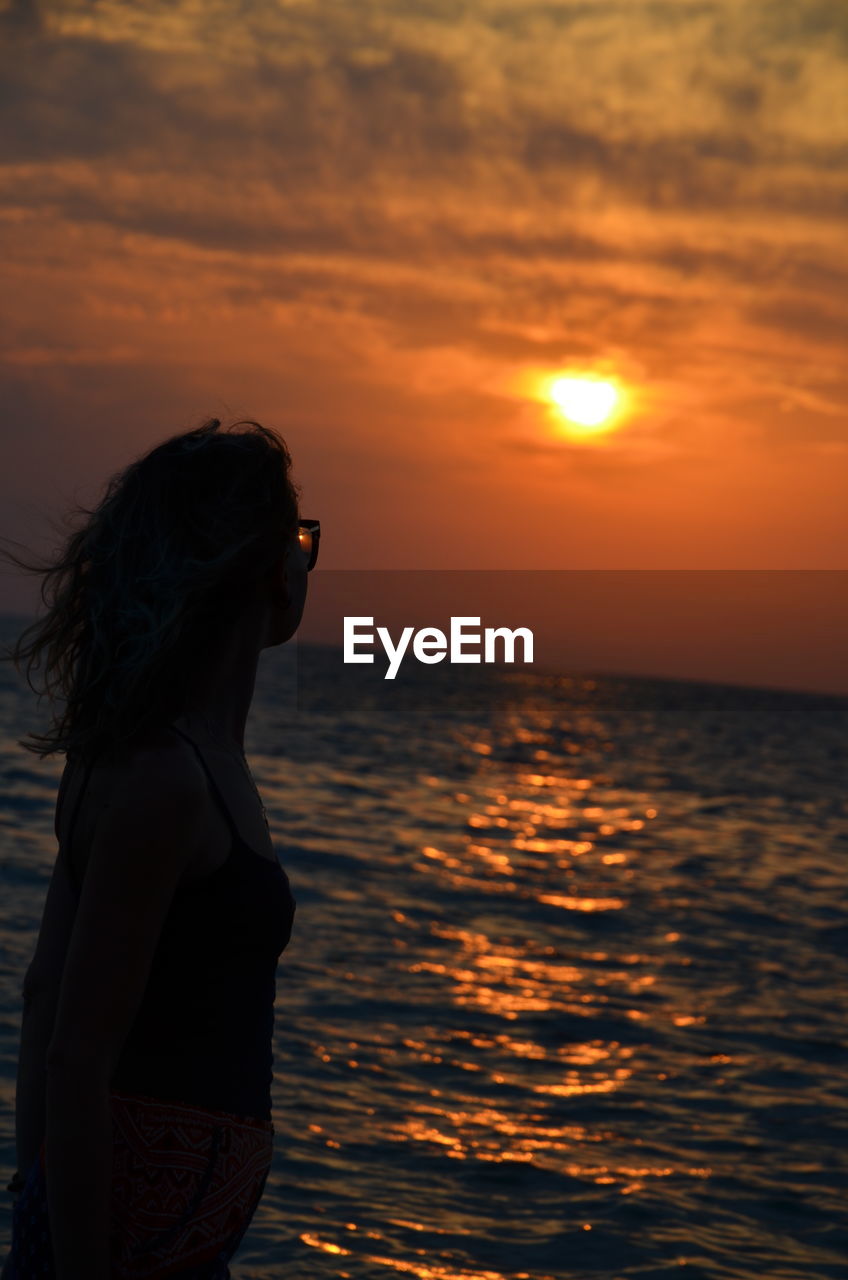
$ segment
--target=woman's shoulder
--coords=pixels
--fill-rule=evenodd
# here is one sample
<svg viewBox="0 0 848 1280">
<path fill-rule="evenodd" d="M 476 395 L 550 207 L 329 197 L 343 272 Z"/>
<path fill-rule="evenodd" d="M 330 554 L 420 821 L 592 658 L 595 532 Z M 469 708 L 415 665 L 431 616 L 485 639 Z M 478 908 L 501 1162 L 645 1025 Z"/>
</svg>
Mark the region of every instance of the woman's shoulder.
<svg viewBox="0 0 848 1280">
<path fill-rule="evenodd" d="M 57 803 L 56 834 L 61 842 L 68 839 L 68 817 L 75 813 L 73 845 L 89 845 L 96 826 L 105 810 L 126 809 L 130 814 L 151 797 L 174 795 L 199 810 L 208 806 L 208 787 L 202 767 L 190 743 L 168 726 L 162 725 L 118 742 L 108 742 L 91 754 L 69 753 Z"/>
<path fill-rule="evenodd" d="M 57 804 L 56 833 L 61 842 L 67 835 L 66 816 L 77 814 L 75 826 L 76 843 L 88 844 L 97 821 L 103 810 L 129 801 L 129 809 L 146 797 L 177 792 L 187 799 L 203 804 L 208 790 L 202 767 L 190 743 L 165 724 L 148 729 L 125 740 L 107 742 L 91 753 L 68 753 Z"/>
<path fill-rule="evenodd" d="M 98 754 L 87 776 L 78 772 L 71 785 L 70 802 L 77 796 L 82 801 L 70 838 L 63 818 L 56 831 L 62 843 L 63 832 L 81 884 L 93 850 L 100 844 L 108 846 L 107 859 L 123 861 L 138 847 L 140 858 L 148 857 L 144 846 L 160 848 L 167 854 L 172 832 L 179 832 L 179 843 L 186 843 L 182 828 L 188 820 L 193 832 L 202 829 L 202 823 L 211 806 L 206 776 L 190 744 L 165 727 L 111 745 Z M 73 807 L 66 811 L 72 822 Z"/>
<path fill-rule="evenodd" d="M 161 773 L 169 775 L 175 770 L 181 774 L 198 775 L 199 764 L 196 753 L 190 743 L 170 725 L 162 724 L 140 730 L 125 739 L 103 743 L 91 759 L 101 773 L 110 772 L 116 777 L 143 774 L 147 775 Z"/>
</svg>

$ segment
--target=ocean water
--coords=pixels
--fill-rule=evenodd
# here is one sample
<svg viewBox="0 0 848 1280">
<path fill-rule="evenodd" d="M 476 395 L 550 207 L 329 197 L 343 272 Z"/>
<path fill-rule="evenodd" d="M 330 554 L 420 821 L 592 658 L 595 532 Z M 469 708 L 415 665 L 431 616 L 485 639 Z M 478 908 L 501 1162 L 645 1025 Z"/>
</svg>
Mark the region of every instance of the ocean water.
<svg viewBox="0 0 848 1280">
<path fill-rule="evenodd" d="M 411 1277 L 415 1280 L 692 1280 L 835 1280 L 848 1274 L 848 1029 L 848 800 L 845 789 L 848 699 L 750 688 L 598 675 L 550 676 L 526 670 L 407 668 L 389 685 L 376 669 L 345 668 L 334 650 L 299 645 L 263 654 L 245 746 L 298 904 L 294 933 L 278 971 L 275 1046 L 275 1161 L 262 1203 L 232 1268 L 234 1280 Z M 21 980 L 30 958 L 56 849 L 51 822 L 63 758 L 39 761 L 14 742 L 39 720 L 35 700 L 5 663 L 0 669 L 0 1172 L 4 1185 L 14 1168 L 13 1113 Z"/>
</svg>

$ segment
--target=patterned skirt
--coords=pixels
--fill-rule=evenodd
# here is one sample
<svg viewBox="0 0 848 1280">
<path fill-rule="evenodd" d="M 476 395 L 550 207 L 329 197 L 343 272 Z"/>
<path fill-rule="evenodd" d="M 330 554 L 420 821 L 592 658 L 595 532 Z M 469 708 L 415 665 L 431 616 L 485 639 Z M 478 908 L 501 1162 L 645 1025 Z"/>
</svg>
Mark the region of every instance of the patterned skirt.
<svg viewBox="0 0 848 1280">
<path fill-rule="evenodd" d="M 273 1154 L 273 1122 L 137 1094 L 112 1091 L 109 1096 L 113 1120 L 113 1162 L 111 1236 L 113 1280 L 149 1280 L 153 1277 L 171 1277 L 175 1280 L 230 1280 L 228 1265 L 249 1226 L 263 1193 Z M 55 1273 L 48 1218 L 45 1176 L 44 1141 L 12 1212 L 12 1244 L 5 1275 L 10 1280 L 54 1280 Z"/>
</svg>

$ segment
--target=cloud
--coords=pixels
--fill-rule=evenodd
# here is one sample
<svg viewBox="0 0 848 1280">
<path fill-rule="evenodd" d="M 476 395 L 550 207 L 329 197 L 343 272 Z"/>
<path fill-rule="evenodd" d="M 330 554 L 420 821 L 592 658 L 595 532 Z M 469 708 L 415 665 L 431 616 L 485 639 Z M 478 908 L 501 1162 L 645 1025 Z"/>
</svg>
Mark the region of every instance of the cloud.
<svg viewBox="0 0 848 1280">
<path fill-rule="evenodd" d="M 0 30 L 7 40 L 21 40 L 34 36 L 43 32 L 44 28 L 39 6 L 36 0 L 8 0 L 6 7 L 0 14 Z"/>
<path fill-rule="evenodd" d="M 790 334 L 801 332 L 818 345 L 838 347 L 843 352 L 848 342 L 848 310 L 843 303 L 842 310 L 817 305 L 808 299 L 783 296 L 755 303 L 749 309 L 749 316 L 756 322 Z"/>
<path fill-rule="evenodd" d="M 574 453 L 574 467 L 639 472 L 647 457 L 702 456 L 707 448 L 746 449 L 831 440 L 848 392 L 827 370 L 845 336 L 848 257 L 840 228 L 848 202 L 844 100 L 848 19 L 836 5 L 815 0 L 629 0 L 625 3 L 501 0 L 390 0 L 377 6 L 336 0 L 244 4 L 116 3 L 105 6 L 12 4 L 1 19 L 19 34 L 0 48 L 0 93 L 16 124 L 0 138 L 0 217 L 10 246 L 5 273 L 16 307 L 4 320 L 7 362 L 38 373 L 58 404 L 68 387 L 98 403 L 97 367 L 116 398 L 132 361 L 172 394 L 184 376 L 187 404 L 205 375 L 223 387 L 240 365 L 246 388 L 261 380 L 269 399 L 293 379 L 300 403 L 323 403 L 335 378 L 348 396 L 350 429 L 372 447 L 371 408 L 391 450 L 412 452 L 411 434 L 392 430 L 392 397 L 401 417 L 442 440 L 442 418 L 463 425 L 457 458 L 482 446 L 496 422 L 502 452 L 549 448 L 513 435 L 514 399 L 490 394 L 495 372 L 605 359 L 637 369 L 656 396 L 614 459 Z M 440 365 L 457 373 L 438 404 L 421 393 L 419 371 Z"/>
</svg>

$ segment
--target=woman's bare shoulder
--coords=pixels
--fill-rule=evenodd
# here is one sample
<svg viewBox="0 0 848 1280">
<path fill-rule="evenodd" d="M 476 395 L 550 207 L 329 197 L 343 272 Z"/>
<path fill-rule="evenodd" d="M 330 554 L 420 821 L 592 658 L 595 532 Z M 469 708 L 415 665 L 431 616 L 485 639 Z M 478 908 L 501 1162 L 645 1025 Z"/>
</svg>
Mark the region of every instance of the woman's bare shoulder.
<svg viewBox="0 0 848 1280">
<path fill-rule="evenodd" d="M 134 829 L 140 820 L 146 828 L 155 810 L 166 820 L 169 806 L 192 811 L 197 822 L 210 807 L 208 784 L 201 764 L 191 744 L 170 728 L 161 727 L 118 744 L 110 744 L 98 754 L 85 786 L 85 772 L 80 765 L 72 782 L 61 821 L 57 821 L 57 833 L 61 839 L 66 832 L 76 796 L 82 798 L 82 809 L 77 815 L 70 856 L 81 882 L 95 838 L 107 825 L 115 833 L 117 824 Z"/>
</svg>

